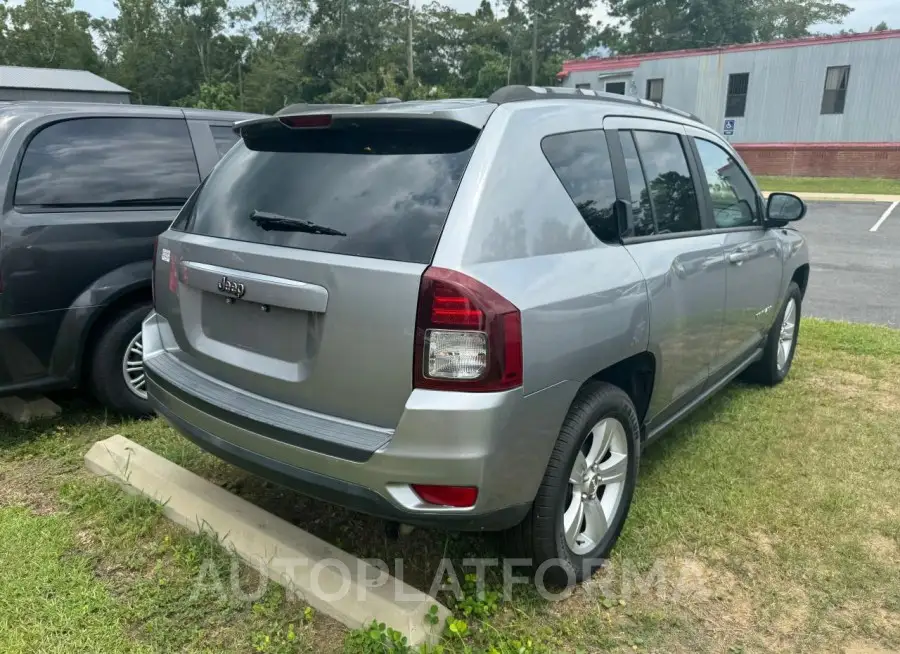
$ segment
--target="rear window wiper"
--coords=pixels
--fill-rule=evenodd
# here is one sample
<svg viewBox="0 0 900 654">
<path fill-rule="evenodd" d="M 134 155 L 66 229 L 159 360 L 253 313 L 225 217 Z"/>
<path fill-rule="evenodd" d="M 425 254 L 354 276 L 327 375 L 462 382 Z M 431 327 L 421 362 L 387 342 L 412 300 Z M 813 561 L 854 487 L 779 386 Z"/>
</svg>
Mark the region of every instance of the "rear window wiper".
<svg viewBox="0 0 900 654">
<path fill-rule="evenodd" d="M 250 219 L 266 231 L 293 231 L 324 235 L 347 236 L 346 233 L 336 229 L 315 223 L 306 219 L 284 216 L 279 214 L 255 210 L 250 213 Z"/>
</svg>

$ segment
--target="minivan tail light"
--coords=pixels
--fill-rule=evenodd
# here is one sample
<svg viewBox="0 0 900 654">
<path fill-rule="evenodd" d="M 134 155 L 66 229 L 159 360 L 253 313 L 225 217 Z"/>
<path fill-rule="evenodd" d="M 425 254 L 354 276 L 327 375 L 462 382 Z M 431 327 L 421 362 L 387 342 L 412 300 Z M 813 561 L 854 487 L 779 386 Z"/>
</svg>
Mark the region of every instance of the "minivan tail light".
<svg viewBox="0 0 900 654">
<path fill-rule="evenodd" d="M 174 253 L 170 253 L 169 258 L 169 265 L 168 286 L 171 293 L 178 293 L 178 280 L 179 282 L 177 264 L 178 262 L 177 257 Z"/>
<path fill-rule="evenodd" d="M 151 273 L 151 294 L 152 302 L 155 308 L 156 284 L 156 274 L 158 250 L 159 240 L 158 236 L 154 239 L 153 254 Z"/>
<path fill-rule="evenodd" d="M 522 385 L 523 373 L 521 315 L 517 307 L 484 284 L 462 273 L 431 266 L 424 273 L 420 284 L 416 324 L 413 379 L 415 388 L 477 392 L 502 391 Z"/>
</svg>

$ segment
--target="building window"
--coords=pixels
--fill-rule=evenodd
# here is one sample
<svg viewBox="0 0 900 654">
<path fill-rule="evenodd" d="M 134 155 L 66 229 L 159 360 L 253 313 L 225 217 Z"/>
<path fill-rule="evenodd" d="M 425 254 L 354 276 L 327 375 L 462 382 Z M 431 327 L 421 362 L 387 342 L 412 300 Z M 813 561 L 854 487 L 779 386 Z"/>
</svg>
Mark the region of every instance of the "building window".
<svg viewBox="0 0 900 654">
<path fill-rule="evenodd" d="M 621 95 L 625 95 L 625 90 L 626 82 L 609 82 L 605 84 L 605 91 L 608 93 L 618 94 Z"/>
<path fill-rule="evenodd" d="M 849 78 L 850 66 L 840 66 L 838 67 L 828 67 L 826 71 L 825 84 L 821 108 L 821 114 L 843 114 L 844 110 L 846 94 Z"/>
<path fill-rule="evenodd" d="M 663 96 L 664 80 L 660 77 L 655 79 L 648 79 L 646 83 L 646 99 L 647 99 L 653 102 L 662 103 Z"/>
<path fill-rule="evenodd" d="M 581 84 L 576 84 L 575 87 L 577 89 L 590 89 L 591 87 L 590 83 L 579 83 Z"/>
<path fill-rule="evenodd" d="M 743 117 L 745 114 L 745 110 L 749 79 L 749 73 L 739 73 L 729 75 L 725 112 L 725 117 Z"/>
</svg>

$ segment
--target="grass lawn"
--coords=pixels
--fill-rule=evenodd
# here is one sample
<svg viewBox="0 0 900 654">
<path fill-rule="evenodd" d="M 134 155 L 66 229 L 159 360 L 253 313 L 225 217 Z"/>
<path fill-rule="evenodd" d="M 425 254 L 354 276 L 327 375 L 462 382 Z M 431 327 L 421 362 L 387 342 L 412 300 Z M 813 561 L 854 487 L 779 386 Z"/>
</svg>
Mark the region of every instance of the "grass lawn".
<svg viewBox="0 0 900 654">
<path fill-rule="evenodd" d="M 490 581 L 487 597 L 472 596 L 456 607 L 456 633 L 447 632 L 443 653 L 656 652 L 836 652 L 883 654 L 900 651 L 900 330 L 805 319 L 793 371 L 787 382 L 771 390 L 735 384 L 646 452 L 631 515 L 608 568 L 563 601 L 548 602 L 527 586 L 517 587 L 512 602 L 493 603 L 499 580 Z M 218 578 L 228 587 L 233 561 L 208 538 L 189 535 L 168 523 L 153 505 L 82 473 L 81 457 L 93 441 L 119 432 L 360 556 L 404 560 L 404 579 L 427 591 L 444 551 L 459 563 L 465 557 L 498 555 L 495 538 L 417 531 L 396 541 L 386 537 L 382 522 L 311 501 L 255 479 L 198 451 L 159 421 L 115 422 L 74 398 L 64 420 L 25 428 L 0 423 L 0 650 L 4 652 L 391 652 L 362 632 L 352 633 L 286 597 L 274 584 L 255 600 L 220 592 L 197 578 Z M 237 582 L 247 595 L 260 585 L 252 570 L 234 566 Z"/>
<path fill-rule="evenodd" d="M 895 179 L 835 178 L 793 177 L 755 176 L 756 179 L 763 191 L 804 192 L 841 193 L 870 194 L 900 194 L 900 180 Z"/>
</svg>

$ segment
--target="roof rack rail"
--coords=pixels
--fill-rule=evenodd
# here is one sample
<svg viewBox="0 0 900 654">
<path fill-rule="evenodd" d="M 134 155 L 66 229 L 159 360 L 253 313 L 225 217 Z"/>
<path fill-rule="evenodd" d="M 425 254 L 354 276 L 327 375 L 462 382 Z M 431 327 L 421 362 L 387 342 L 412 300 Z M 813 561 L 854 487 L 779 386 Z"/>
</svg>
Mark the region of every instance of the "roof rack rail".
<svg viewBox="0 0 900 654">
<path fill-rule="evenodd" d="M 568 87 L 547 87 L 516 85 L 511 85 L 500 88 L 488 97 L 488 101 L 497 104 L 529 100 L 552 99 L 599 100 L 654 108 L 702 123 L 699 117 L 688 112 L 655 102 L 629 96 L 586 89 L 580 89 Z"/>
<path fill-rule="evenodd" d="M 381 97 L 376 100 L 375 104 L 393 104 L 402 102 L 401 98 L 391 97 Z"/>
</svg>

